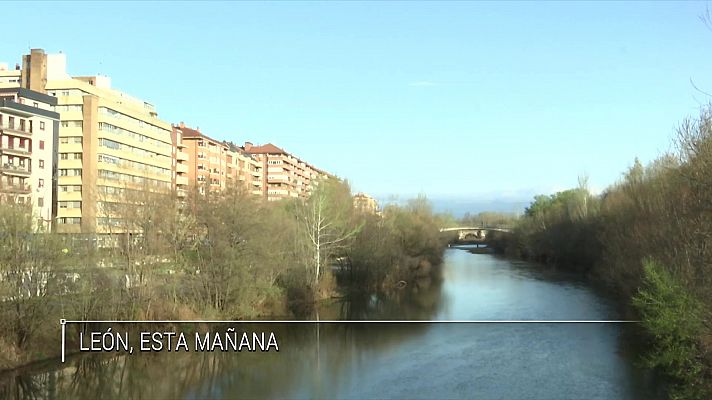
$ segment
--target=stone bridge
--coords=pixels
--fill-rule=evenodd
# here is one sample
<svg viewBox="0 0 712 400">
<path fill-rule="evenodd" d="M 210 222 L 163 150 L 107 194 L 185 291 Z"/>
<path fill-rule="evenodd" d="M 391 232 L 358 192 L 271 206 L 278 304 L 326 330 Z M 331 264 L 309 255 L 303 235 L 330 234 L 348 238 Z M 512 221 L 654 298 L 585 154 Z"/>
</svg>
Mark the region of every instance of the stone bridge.
<svg viewBox="0 0 712 400">
<path fill-rule="evenodd" d="M 471 241 L 475 242 L 480 241 L 485 241 L 487 234 L 487 232 L 491 232 L 495 231 L 500 232 L 511 232 L 511 229 L 507 228 L 499 228 L 487 227 L 481 226 L 483 227 L 457 227 L 441 228 L 439 232 L 458 232 L 458 241 Z"/>
</svg>

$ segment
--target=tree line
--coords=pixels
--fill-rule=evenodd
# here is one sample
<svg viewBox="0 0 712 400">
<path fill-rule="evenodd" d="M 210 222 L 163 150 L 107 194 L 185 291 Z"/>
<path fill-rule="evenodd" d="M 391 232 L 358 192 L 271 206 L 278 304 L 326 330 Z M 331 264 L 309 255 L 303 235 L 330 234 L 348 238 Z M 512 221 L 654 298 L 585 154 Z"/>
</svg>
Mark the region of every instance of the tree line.
<svg viewBox="0 0 712 400">
<path fill-rule="evenodd" d="M 425 197 L 418 197 L 404 206 L 389 205 L 378 213 L 363 212 L 354 208 L 349 183 L 333 177 L 319 182 L 308 198 L 268 202 L 251 195 L 238 183 L 221 192 L 191 193 L 182 200 L 168 193 L 146 188 L 100 194 L 97 217 L 107 233 L 100 237 L 40 232 L 35 229 L 30 204 L 0 203 L 0 319 L 0 345 L 5 349 L 0 356 L 0 368 L 10 368 L 31 360 L 55 356 L 58 352 L 59 319 L 79 320 L 206 319 L 304 318 L 310 315 L 317 302 L 326 298 L 389 292 L 415 285 L 419 279 L 437 279 L 445 244 L 439 233 L 440 220 Z M 80 325 L 72 324 L 71 329 L 86 329 Z"/>
<path fill-rule="evenodd" d="M 585 177 L 580 179 L 578 187 L 548 196 L 537 196 L 519 220 L 512 235 L 497 234 L 494 241 L 498 249 L 511 254 L 583 273 L 600 282 L 631 306 L 628 317 L 642 320 L 643 337 L 649 349 L 645 361 L 648 366 L 668 376 L 671 384 L 669 397 L 679 399 L 712 399 L 712 210 L 712 104 L 702 108 L 698 116 L 684 120 L 677 130 L 672 150 L 645 166 L 637 159 L 619 181 L 597 196 L 590 194 Z"/>
</svg>

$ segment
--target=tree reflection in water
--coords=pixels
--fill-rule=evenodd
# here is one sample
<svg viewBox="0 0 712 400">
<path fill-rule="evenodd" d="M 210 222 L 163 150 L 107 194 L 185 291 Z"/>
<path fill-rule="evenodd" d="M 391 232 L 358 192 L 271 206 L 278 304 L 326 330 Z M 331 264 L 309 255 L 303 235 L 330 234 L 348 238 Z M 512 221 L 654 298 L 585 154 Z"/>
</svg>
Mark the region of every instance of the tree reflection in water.
<svg viewBox="0 0 712 400">
<path fill-rule="evenodd" d="M 104 400 L 118 398 L 293 397 L 334 397 L 341 384 L 349 384 L 338 380 L 350 376 L 344 372 L 377 355 L 387 353 L 387 349 L 426 332 L 428 324 L 305 324 L 246 324 L 234 325 L 237 331 L 274 331 L 279 341 L 279 352 L 179 352 L 137 353 L 131 356 L 94 353 L 71 356 L 64 365 L 56 360 L 36 364 L 0 375 L 0 398 L 29 399 L 100 398 Z M 349 301 L 336 301 L 318 308 L 318 317 L 323 320 L 431 320 L 442 305 L 441 282 L 424 280 L 388 296 L 355 296 Z M 299 395 L 305 384 L 313 391 Z"/>
</svg>

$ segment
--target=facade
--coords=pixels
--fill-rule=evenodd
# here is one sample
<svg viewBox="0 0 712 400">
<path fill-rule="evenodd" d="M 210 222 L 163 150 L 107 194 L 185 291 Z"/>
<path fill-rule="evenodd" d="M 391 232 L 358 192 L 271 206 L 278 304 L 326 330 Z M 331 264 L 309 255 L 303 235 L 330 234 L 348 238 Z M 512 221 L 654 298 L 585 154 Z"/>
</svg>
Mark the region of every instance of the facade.
<svg viewBox="0 0 712 400">
<path fill-rule="evenodd" d="M 57 155 L 56 150 L 58 143 L 59 114 L 53 110 L 57 102 L 55 98 L 31 90 L 16 88 L 0 88 L 0 201 L 11 201 L 32 204 L 33 212 L 39 226 L 48 231 L 55 228 L 53 221 L 56 215 L 56 190 Z"/>
<path fill-rule="evenodd" d="M 216 192 L 223 191 L 227 187 L 228 175 L 228 151 L 229 149 L 227 145 L 204 134 L 197 129 L 188 128 L 182 121 L 178 126 L 173 127 L 182 133 L 182 138 L 189 161 L 187 175 L 189 183 L 196 188 L 200 194 L 206 194 L 208 190 Z"/>
<path fill-rule="evenodd" d="M 376 214 L 378 211 L 378 204 L 376 200 L 372 197 L 364 193 L 358 193 L 353 196 L 353 200 L 354 208 L 360 211 L 365 213 Z"/>
<path fill-rule="evenodd" d="M 189 179 L 189 170 L 190 166 L 188 153 L 186 150 L 187 146 L 183 141 L 183 132 L 179 127 L 173 126 L 172 129 L 172 139 L 173 143 L 172 156 L 172 168 L 173 186 L 176 196 L 182 199 L 186 197 L 188 192 L 190 182 Z"/>
<path fill-rule="evenodd" d="M 224 142 L 228 147 L 228 178 L 236 182 L 241 183 L 247 192 L 254 195 L 262 195 L 262 168 L 261 163 L 251 156 L 250 154 L 246 153 L 243 147 L 238 146 L 231 142 Z"/>
<path fill-rule="evenodd" d="M 16 88 L 20 86 L 21 72 L 19 64 L 15 66 L 15 69 L 9 69 L 7 63 L 0 63 L 0 88 Z"/>
<path fill-rule="evenodd" d="M 274 201 L 287 198 L 307 198 L 318 178 L 328 175 L 322 171 L 315 168 L 298 158 L 278 147 L 270 143 L 260 146 L 253 146 L 252 143 L 246 142 L 244 148 L 245 152 L 252 155 L 261 165 L 262 171 L 262 183 L 261 188 L 262 196 L 269 201 Z"/>
<path fill-rule="evenodd" d="M 183 122 L 173 126 L 174 131 L 178 132 L 182 135 L 186 156 L 189 161 L 187 165 L 187 179 L 191 187 L 196 187 L 200 194 L 205 194 L 207 190 L 216 191 L 223 191 L 230 185 L 242 185 L 249 194 L 261 195 L 262 175 L 261 164 L 242 148 L 230 142 L 219 141 L 204 134 L 198 129 L 189 128 Z"/>
<path fill-rule="evenodd" d="M 133 190 L 170 191 L 173 186 L 173 145 L 171 125 L 159 119 L 153 105 L 111 88 L 110 78 L 103 76 L 70 77 L 66 72 L 66 57 L 62 54 L 49 55 L 38 49 L 32 49 L 31 54 L 23 57 L 21 85 L 26 88 L 43 92 L 57 99 L 56 109 L 61 117 L 59 132 L 58 163 L 57 231 L 67 233 L 101 233 L 116 232 L 111 228 L 121 226 L 121 215 L 115 215 L 113 205 L 124 202 Z"/>
<path fill-rule="evenodd" d="M 205 194 L 207 190 L 222 191 L 232 182 L 243 184 L 249 193 L 260 196 L 269 201 L 308 196 L 318 177 L 328 175 L 273 144 L 254 146 L 247 141 L 244 147 L 212 138 L 182 124 L 174 126 L 159 119 L 154 105 L 112 88 L 110 78 L 105 76 L 72 76 L 67 73 L 65 54 L 47 54 L 41 49 L 32 49 L 13 70 L 0 63 L 0 188 L 5 198 L 11 194 L 18 201 L 32 201 L 38 218 L 47 226 L 60 233 L 84 233 L 88 234 L 121 233 L 122 217 L 118 206 L 130 203 L 134 194 L 143 191 L 173 192 L 179 198 L 186 196 L 191 185 Z"/>
</svg>

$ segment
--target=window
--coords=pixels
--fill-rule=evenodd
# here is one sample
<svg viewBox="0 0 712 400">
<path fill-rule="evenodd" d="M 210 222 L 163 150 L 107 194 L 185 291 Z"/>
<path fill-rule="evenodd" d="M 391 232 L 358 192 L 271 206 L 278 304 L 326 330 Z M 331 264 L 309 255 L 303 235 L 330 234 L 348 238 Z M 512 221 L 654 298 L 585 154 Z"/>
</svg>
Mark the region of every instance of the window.
<svg viewBox="0 0 712 400">
<path fill-rule="evenodd" d="M 81 160 L 82 158 L 82 153 L 59 153 L 61 161 L 62 160 Z"/>
<path fill-rule="evenodd" d="M 40 169 L 44 169 L 44 160 L 39 160 L 39 167 Z"/>
<path fill-rule="evenodd" d="M 40 150 L 44 150 L 44 148 L 45 142 L 42 140 L 40 140 L 39 143 L 39 148 Z"/>
<path fill-rule="evenodd" d="M 63 185 L 58 187 L 61 192 L 80 192 L 83 190 L 82 189 L 81 185 Z"/>
<path fill-rule="evenodd" d="M 44 179 L 40 178 L 38 182 L 38 188 L 43 188 L 44 186 Z"/>
<path fill-rule="evenodd" d="M 33 102 L 33 107 L 38 108 L 39 108 L 39 104 L 37 102 Z"/>
<path fill-rule="evenodd" d="M 82 142 L 82 137 L 78 136 L 74 137 L 61 137 L 60 139 L 60 143 L 65 144 L 70 143 L 77 144 L 81 144 Z"/>
<path fill-rule="evenodd" d="M 82 128 L 83 126 L 83 121 L 62 121 L 61 124 L 62 127 L 71 127 Z"/>
<path fill-rule="evenodd" d="M 40 130 L 45 130 L 45 123 L 44 121 L 40 121 Z"/>
<path fill-rule="evenodd" d="M 43 207 L 44 205 L 44 199 L 43 197 L 39 197 L 37 201 L 38 208 L 39 207 Z"/>
<path fill-rule="evenodd" d="M 55 107 L 56 111 L 77 111 L 81 112 L 83 110 L 83 106 L 81 105 L 59 105 Z"/>
<path fill-rule="evenodd" d="M 59 172 L 59 176 L 82 176 L 82 170 L 80 169 L 60 169 Z"/>
</svg>

